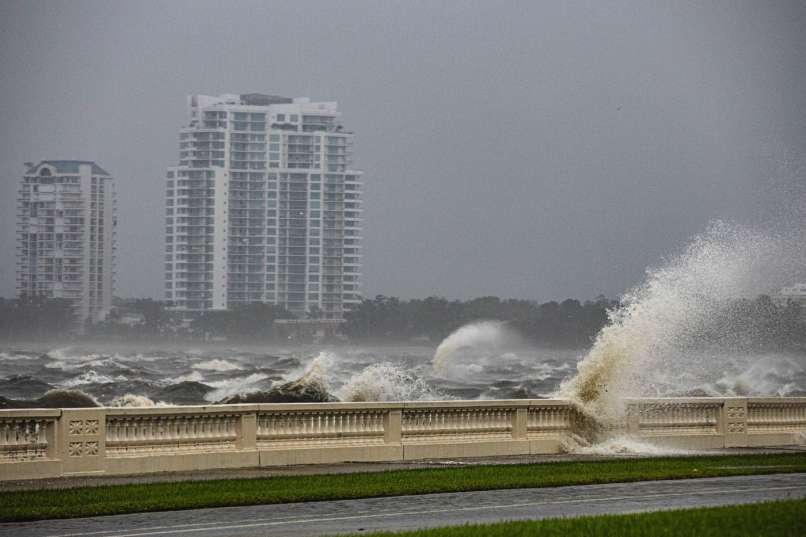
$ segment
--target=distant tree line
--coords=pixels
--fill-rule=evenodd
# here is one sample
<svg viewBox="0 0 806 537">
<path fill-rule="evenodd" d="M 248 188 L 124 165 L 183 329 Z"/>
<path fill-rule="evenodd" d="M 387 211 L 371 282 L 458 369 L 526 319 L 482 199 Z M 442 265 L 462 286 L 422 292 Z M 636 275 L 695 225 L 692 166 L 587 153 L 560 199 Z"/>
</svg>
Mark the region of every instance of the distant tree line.
<svg viewBox="0 0 806 537">
<path fill-rule="evenodd" d="M 63 334 L 75 329 L 76 323 L 74 312 L 70 301 L 63 299 L 49 299 L 36 296 L 13 299 L 0 298 L 0 337 L 7 339 L 38 338 L 42 339 L 54 334 Z"/>
<path fill-rule="evenodd" d="M 568 299 L 561 302 L 552 301 L 540 304 L 534 301 L 485 297 L 464 301 L 451 301 L 440 297 L 406 300 L 380 295 L 371 300 L 365 300 L 356 308 L 346 315 L 346 323 L 342 331 L 351 339 L 394 340 L 426 339 L 433 342 L 438 342 L 463 325 L 476 321 L 487 320 L 503 321 L 531 340 L 545 345 L 560 346 L 587 346 L 607 320 L 607 309 L 615 306 L 616 302 L 600 297 L 593 301 L 581 302 L 575 299 Z"/>
<path fill-rule="evenodd" d="M 435 297 L 407 300 L 379 295 L 363 301 L 347 315 L 341 333 L 352 341 L 426 341 L 437 343 L 459 327 L 475 321 L 495 320 L 504 322 L 535 344 L 562 347 L 587 347 L 608 320 L 607 311 L 619 307 L 619 303 L 601 296 L 586 302 L 573 299 L 540 303 L 534 301 L 485 297 L 462 301 Z M 293 319 L 293 315 L 283 307 L 260 303 L 246 304 L 229 310 L 209 311 L 188 322 L 184 321 L 163 302 L 150 299 L 119 299 L 106 321 L 87 327 L 86 335 L 121 339 L 166 338 L 271 340 L 281 337 L 274 330 L 274 320 Z M 781 303 L 764 294 L 754 299 L 737 299 L 720 308 L 721 313 L 694 333 L 687 333 L 684 344 L 746 349 L 806 351 L 806 314 L 796 302 Z M 62 337 L 76 334 L 77 326 L 69 301 L 32 297 L 16 299 L 0 299 L 0 338 L 11 339 Z M 314 312 L 307 317 L 314 319 L 318 316 Z"/>
<path fill-rule="evenodd" d="M 140 337 L 181 336 L 206 339 L 211 338 L 253 339 L 260 340 L 273 338 L 273 321 L 295 317 L 283 307 L 262 303 L 253 303 L 241 305 L 227 310 L 218 310 L 206 312 L 188 322 L 184 322 L 178 314 L 170 310 L 167 303 L 150 299 L 129 299 L 120 302 L 118 306 L 109 316 L 107 320 L 92 327 L 92 334 L 100 336 L 114 336 L 127 339 Z"/>
<path fill-rule="evenodd" d="M 590 345 L 597 334 L 608 322 L 608 310 L 620 307 L 618 302 L 601 296 L 592 301 L 581 302 L 574 299 L 541 303 L 531 301 L 486 297 L 463 301 L 449 301 L 443 298 L 432 297 L 407 301 L 380 295 L 371 300 L 365 300 L 353 311 L 348 314 L 344 332 L 352 339 L 368 339 L 375 340 L 424 338 L 437 343 L 458 328 L 471 322 L 483 320 L 501 320 L 538 345 L 565 347 L 582 347 Z M 709 345 L 732 349 L 757 350 L 806 350 L 806 319 L 800 305 L 794 302 L 781 303 L 764 294 L 754 299 L 735 299 L 719 308 L 720 314 L 707 322 L 695 333 L 688 333 L 683 344 L 704 346 Z"/>
</svg>

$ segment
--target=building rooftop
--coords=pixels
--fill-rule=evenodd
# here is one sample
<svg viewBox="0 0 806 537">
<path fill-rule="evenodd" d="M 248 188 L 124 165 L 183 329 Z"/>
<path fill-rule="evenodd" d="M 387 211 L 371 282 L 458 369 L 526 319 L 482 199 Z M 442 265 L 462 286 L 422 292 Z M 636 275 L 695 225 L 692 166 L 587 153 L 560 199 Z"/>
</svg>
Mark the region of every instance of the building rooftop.
<svg viewBox="0 0 806 537">
<path fill-rule="evenodd" d="M 83 164 L 92 165 L 92 174 L 112 176 L 109 173 L 99 166 L 94 161 L 74 160 L 43 160 L 27 169 L 26 174 L 31 174 L 38 168 L 43 165 L 48 165 L 54 167 L 58 173 L 75 174 L 79 173 L 79 166 Z"/>
<path fill-rule="evenodd" d="M 258 93 L 250 93 L 248 94 L 241 94 L 240 97 L 242 102 L 247 105 L 262 106 L 266 106 L 274 104 L 292 104 L 294 99 L 286 97 L 262 94 Z"/>
</svg>

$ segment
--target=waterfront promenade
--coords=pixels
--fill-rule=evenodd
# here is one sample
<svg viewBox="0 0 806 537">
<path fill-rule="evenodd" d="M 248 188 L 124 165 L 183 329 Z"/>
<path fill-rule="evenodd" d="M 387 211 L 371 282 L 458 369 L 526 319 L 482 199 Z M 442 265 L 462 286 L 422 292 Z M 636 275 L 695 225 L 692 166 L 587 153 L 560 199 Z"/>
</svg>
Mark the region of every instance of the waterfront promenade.
<svg viewBox="0 0 806 537">
<path fill-rule="evenodd" d="M 0 524 L 0 537 L 168 537 L 201 537 L 211 535 L 233 537 L 310 536 L 380 530 L 404 530 L 471 523 L 488 523 L 509 520 L 530 520 L 556 517 L 643 512 L 670 509 L 731 505 L 806 497 L 806 473 L 793 474 L 723 477 L 715 478 L 606 484 L 535 489 L 515 489 L 330 501 L 188 510 L 61 520 Z"/>
</svg>

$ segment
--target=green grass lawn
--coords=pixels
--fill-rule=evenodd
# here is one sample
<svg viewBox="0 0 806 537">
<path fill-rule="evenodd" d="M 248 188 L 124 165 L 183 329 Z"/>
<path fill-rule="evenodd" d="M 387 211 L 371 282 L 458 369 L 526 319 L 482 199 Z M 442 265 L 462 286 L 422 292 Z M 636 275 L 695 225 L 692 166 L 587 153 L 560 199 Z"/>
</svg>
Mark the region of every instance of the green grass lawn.
<svg viewBox="0 0 806 537">
<path fill-rule="evenodd" d="M 712 456 L 555 462 L 537 464 L 477 466 L 452 468 L 405 470 L 371 473 L 289 476 L 249 479 L 233 479 L 146 484 L 121 485 L 54 490 L 0 492 L 0 521 L 15 521 L 213 507 L 359 498 L 479 490 L 544 487 L 633 481 L 797 472 L 806 472 L 806 453 Z"/>
<path fill-rule="evenodd" d="M 360 533 L 364 537 L 524 537 L 529 536 L 552 537 L 780 537 L 802 537 L 806 532 L 806 500 L 791 500 L 747 505 L 658 512 L 624 515 L 612 515 L 510 522 L 480 525 L 469 525 L 396 533 Z"/>
</svg>

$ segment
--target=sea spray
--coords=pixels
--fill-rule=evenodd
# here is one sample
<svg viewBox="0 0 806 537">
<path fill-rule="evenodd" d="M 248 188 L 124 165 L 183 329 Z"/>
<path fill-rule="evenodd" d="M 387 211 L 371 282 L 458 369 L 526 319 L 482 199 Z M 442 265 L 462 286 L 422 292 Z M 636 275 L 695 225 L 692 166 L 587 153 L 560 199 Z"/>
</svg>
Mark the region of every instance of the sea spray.
<svg viewBox="0 0 806 537">
<path fill-rule="evenodd" d="M 337 393 L 340 400 L 350 402 L 379 401 L 406 401 L 429 400 L 443 400 L 447 397 L 427 384 L 424 379 L 413 374 L 396 365 L 389 363 L 371 364 L 360 372 L 351 377 L 348 381 Z"/>
<path fill-rule="evenodd" d="M 518 339 L 517 335 L 502 322 L 498 321 L 481 321 L 465 325 L 455 331 L 442 341 L 436 350 L 432 362 L 434 371 L 443 375 L 449 374 L 456 365 L 459 358 L 463 355 L 471 354 L 475 357 L 483 359 L 494 353 L 500 352 L 502 348 Z M 471 367 L 480 365 L 478 364 L 470 364 Z"/>
<path fill-rule="evenodd" d="M 131 408 L 151 408 L 159 406 L 167 406 L 167 404 L 162 402 L 158 403 L 148 397 L 141 395 L 128 393 L 112 400 L 108 406 L 112 407 Z"/>
<path fill-rule="evenodd" d="M 609 324 L 600 331 L 591 350 L 578 365 L 576 376 L 562 384 L 558 395 L 571 399 L 586 418 L 600 427 L 611 428 L 619 425 L 624 413 L 624 399 L 629 397 L 666 394 L 658 393 L 657 386 L 669 382 L 670 377 L 684 373 L 695 377 L 703 365 L 685 351 L 703 343 L 699 338 L 717 326 L 727 332 L 740 330 L 742 326 L 732 326 L 725 318 L 731 300 L 754 296 L 776 285 L 776 271 L 788 258 L 778 240 L 747 227 L 716 222 L 703 234 L 695 238 L 683 253 L 661 268 L 648 270 L 645 282 L 625 295 L 619 307 L 609 312 Z"/>
</svg>

